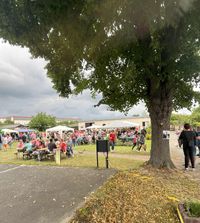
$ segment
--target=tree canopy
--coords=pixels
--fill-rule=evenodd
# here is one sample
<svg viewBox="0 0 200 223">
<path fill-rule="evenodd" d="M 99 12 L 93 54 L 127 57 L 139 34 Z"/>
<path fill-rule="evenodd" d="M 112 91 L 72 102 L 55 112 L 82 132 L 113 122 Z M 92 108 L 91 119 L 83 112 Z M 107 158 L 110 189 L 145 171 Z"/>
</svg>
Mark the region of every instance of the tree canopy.
<svg viewBox="0 0 200 223">
<path fill-rule="evenodd" d="M 193 125 L 193 126 L 200 127 L 200 106 L 196 108 L 195 108 L 192 113 L 191 116 L 191 121 Z"/>
<path fill-rule="evenodd" d="M 191 123 L 191 115 L 177 114 L 173 114 L 172 112 L 170 123 L 171 125 L 175 126 L 184 127 L 182 126 L 186 123 Z"/>
<path fill-rule="evenodd" d="M 200 106 L 197 107 L 193 109 L 191 114 L 190 115 L 178 114 L 173 113 L 171 117 L 170 124 L 174 126 L 184 127 L 182 126 L 186 123 L 189 123 L 194 127 L 200 128 Z"/>
<path fill-rule="evenodd" d="M 2 0 L 0 4 L 0 36 L 12 43 L 28 47 L 34 57 L 44 57 L 48 62 L 48 76 L 52 79 L 54 86 L 60 94 L 65 97 L 74 92 L 80 92 L 86 88 L 90 88 L 92 92 L 102 92 L 102 98 L 99 104 L 108 104 L 111 108 L 123 111 L 129 108 L 143 99 L 148 105 L 150 99 L 150 85 L 154 85 L 154 89 L 167 82 L 166 88 L 172 90 L 173 107 L 190 107 L 193 99 L 197 94 L 193 89 L 194 83 L 200 81 L 199 72 L 200 68 L 199 55 L 200 18 L 199 13 L 200 5 L 199 1 L 170 0 L 166 1 L 154 0 L 143 1 L 139 0 L 106 0 L 102 1 L 90 0 L 51 0 L 47 1 L 41 0 L 30 1 L 24 0 Z"/>
<path fill-rule="evenodd" d="M 29 127 L 35 129 L 39 130 L 40 131 L 44 131 L 48 128 L 53 127 L 56 125 L 56 121 L 55 117 L 51 116 L 41 112 L 42 113 L 39 113 L 31 119 L 30 124 L 29 122 Z"/>
<path fill-rule="evenodd" d="M 145 102 L 151 117 L 152 124 L 153 140 L 151 157 L 155 156 L 160 158 L 151 161 L 156 166 L 168 166 L 166 159 L 170 160 L 169 155 L 169 149 L 161 149 L 167 143 L 162 141 L 162 131 L 169 128 L 170 117 L 172 110 L 184 107 L 190 108 L 194 100 L 200 100 L 199 92 L 194 91 L 194 85 L 199 83 L 200 77 L 200 41 L 200 2 L 196 0 L 104 0 L 47 0 L 36 0 L 32 1 L 26 0 L 1 0 L 0 5 L 0 36 L 11 43 L 30 48 L 31 54 L 35 57 L 44 57 L 48 62 L 47 67 L 48 75 L 51 79 L 55 88 L 61 96 L 66 97 L 73 93 L 77 94 L 88 88 L 92 94 L 101 93 L 102 98 L 97 105 L 106 104 L 113 110 L 127 111 L 141 100 Z M 161 155 L 162 151 L 167 151 Z"/>
</svg>

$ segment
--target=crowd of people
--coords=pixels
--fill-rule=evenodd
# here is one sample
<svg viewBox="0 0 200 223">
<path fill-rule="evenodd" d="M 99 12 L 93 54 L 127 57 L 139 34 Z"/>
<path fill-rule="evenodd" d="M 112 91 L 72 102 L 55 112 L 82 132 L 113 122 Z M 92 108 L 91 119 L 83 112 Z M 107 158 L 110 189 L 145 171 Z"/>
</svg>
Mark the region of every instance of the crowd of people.
<svg viewBox="0 0 200 223">
<path fill-rule="evenodd" d="M 64 132 L 61 138 L 60 132 L 43 133 L 35 132 L 27 133 L 23 133 L 15 134 L 17 133 L 4 134 L 0 133 L 0 150 L 6 151 L 10 148 L 12 148 L 12 144 L 17 141 L 17 151 L 30 154 L 40 160 L 43 154 L 55 154 L 57 149 L 58 149 L 68 157 L 74 157 L 74 150 L 77 145 L 91 144 L 95 144 L 96 140 L 108 140 L 111 151 L 114 151 L 117 140 L 121 140 L 124 144 L 127 140 L 132 141 L 132 150 L 141 151 L 142 149 L 146 152 L 146 147 L 145 142 L 147 131 L 144 129 L 139 130 L 135 128 L 121 130 L 120 129 L 110 130 L 88 130 L 80 131 L 76 130 L 73 132 Z M 180 133 L 179 131 L 179 146 L 184 148 L 183 149 L 185 160 L 185 170 L 189 170 L 189 161 L 191 164 L 192 170 L 195 170 L 195 164 L 196 148 L 199 148 L 199 156 L 200 158 L 200 135 L 191 128 L 190 124 L 184 124 L 184 130 Z"/>
<path fill-rule="evenodd" d="M 0 150 L 3 149 L 3 151 L 6 151 L 7 149 L 12 147 L 12 144 L 14 140 L 15 140 L 11 134 L 0 134 Z"/>
<path fill-rule="evenodd" d="M 13 142 L 16 141 L 18 142 L 17 147 L 17 151 L 26 152 L 35 155 L 42 153 L 44 147 L 48 149 L 44 152 L 53 153 L 59 148 L 61 152 L 66 153 L 67 156 L 73 156 L 73 152 L 74 148 L 78 145 L 89 144 L 95 144 L 96 140 L 109 140 L 110 150 L 114 151 L 117 140 L 118 139 L 123 141 L 127 137 L 131 138 L 133 144 L 132 148 L 133 150 L 136 146 L 138 151 L 140 151 L 142 147 L 146 152 L 145 140 L 146 132 L 144 129 L 139 132 L 138 129 L 133 128 L 126 130 L 128 129 L 122 131 L 118 129 L 112 130 L 93 130 L 95 131 L 90 130 L 80 131 L 76 130 L 73 132 L 66 132 L 62 134 L 62 139 L 59 132 L 52 132 L 47 134 L 45 133 L 34 132 L 28 133 L 23 133 L 15 134 L 17 133 L 5 134 L 0 134 L 0 148 L 4 151 L 8 150 L 12 145 Z"/>
</svg>

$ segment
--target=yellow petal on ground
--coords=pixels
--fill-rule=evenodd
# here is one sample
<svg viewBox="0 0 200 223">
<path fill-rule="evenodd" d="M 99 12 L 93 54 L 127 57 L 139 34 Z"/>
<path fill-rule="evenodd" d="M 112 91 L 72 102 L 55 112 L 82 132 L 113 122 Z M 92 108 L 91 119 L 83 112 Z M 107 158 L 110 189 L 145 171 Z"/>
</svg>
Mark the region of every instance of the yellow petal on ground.
<svg viewBox="0 0 200 223">
<path fill-rule="evenodd" d="M 141 175 L 136 173 L 130 174 L 134 177 L 141 177 Z"/>
<path fill-rule="evenodd" d="M 169 200 L 179 202 L 180 200 L 178 198 L 171 196 L 167 196 L 167 197 Z"/>
<path fill-rule="evenodd" d="M 144 176 L 140 177 L 142 180 L 152 180 L 152 177 Z"/>
</svg>

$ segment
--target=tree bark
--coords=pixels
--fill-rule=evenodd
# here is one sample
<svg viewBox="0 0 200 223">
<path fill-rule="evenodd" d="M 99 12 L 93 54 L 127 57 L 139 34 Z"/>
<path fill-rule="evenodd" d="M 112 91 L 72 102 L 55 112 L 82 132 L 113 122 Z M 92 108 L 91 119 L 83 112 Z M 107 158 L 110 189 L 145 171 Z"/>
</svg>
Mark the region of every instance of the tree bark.
<svg viewBox="0 0 200 223">
<path fill-rule="evenodd" d="M 155 87 L 155 83 L 151 82 L 149 95 L 149 99 L 148 108 L 150 116 L 152 129 L 152 142 L 151 147 L 150 160 L 147 162 L 154 167 L 159 168 L 175 168 L 170 156 L 170 152 L 169 139 L 163 138 L 163 131 L 165 130 L 169 131 L 170 129 L 170 120 L 172 109 L 172 104 L 171 93 L 169 89 L 167 89 L 167 87 L 166 83 L 161 83 L 158 88 Z"/>
</svg>

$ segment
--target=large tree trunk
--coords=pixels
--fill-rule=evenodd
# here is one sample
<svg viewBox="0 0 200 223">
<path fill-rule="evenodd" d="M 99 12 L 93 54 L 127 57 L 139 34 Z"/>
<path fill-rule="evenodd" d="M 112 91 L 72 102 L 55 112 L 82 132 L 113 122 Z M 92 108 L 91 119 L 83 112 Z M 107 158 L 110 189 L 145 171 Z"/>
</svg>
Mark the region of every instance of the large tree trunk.
<svg viewBox="0 0 200 223">
<path fill-rule="evenodd" d="M 165 84 L 161 84 L 159 88 L 155 88 L 155 85 L 151 84 L 150 99 L 148 105 L 148 109 L 150 114 L 152 129 L 152 141 L 150 158 L 151 159 L 147 162 L 154 167 L 159 168 L 173 168 L 175 167 L 172 161 L 171 160 L 170 154 L 169 139 L 164 138 L 163 135 L 163 131 L 169 131 L 170 129 L 170 119 L 172 110 L 172 106 L 171 93 L 166 89 L 166 85 Z"/>
</svg>

